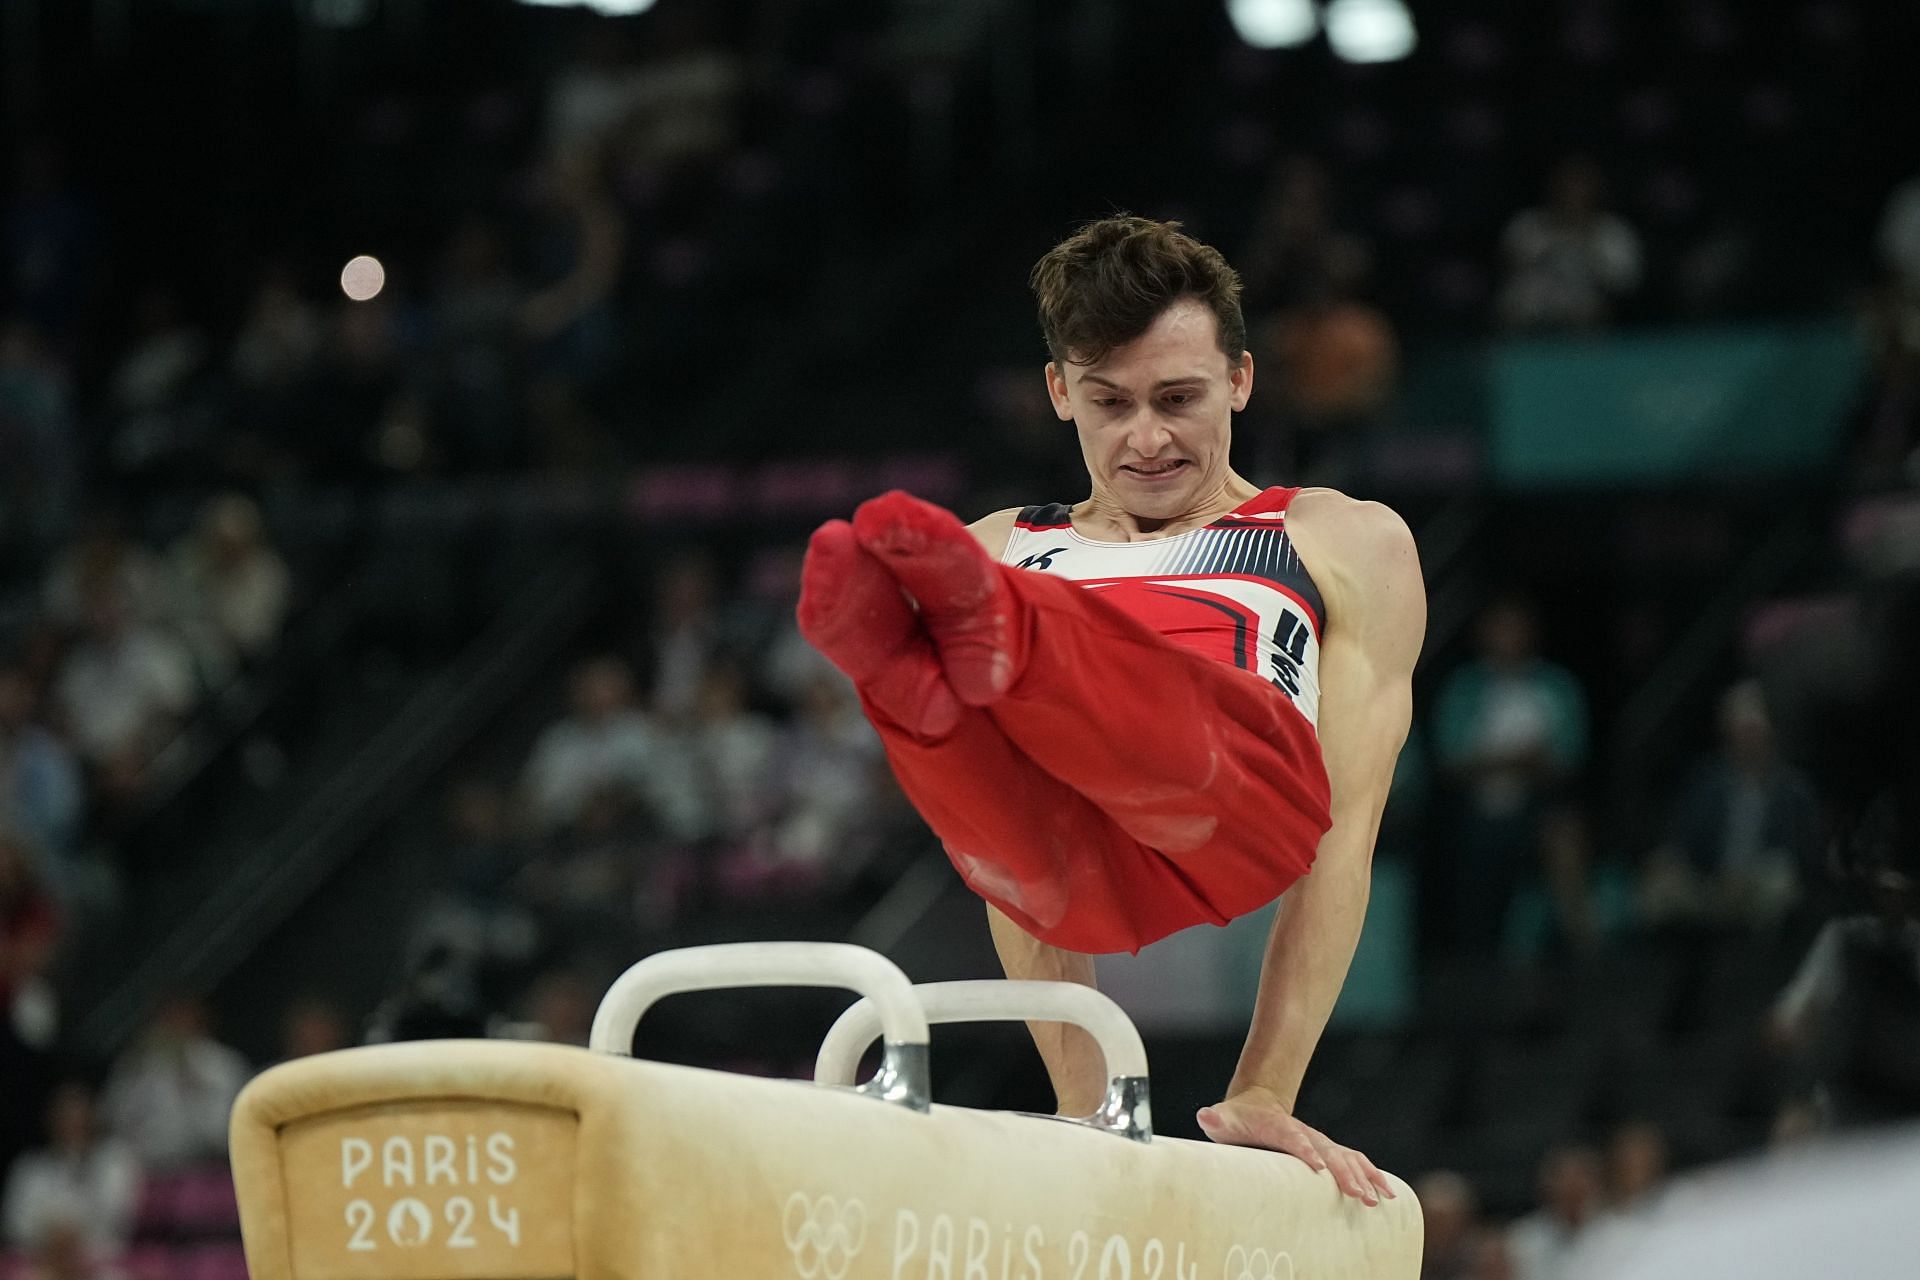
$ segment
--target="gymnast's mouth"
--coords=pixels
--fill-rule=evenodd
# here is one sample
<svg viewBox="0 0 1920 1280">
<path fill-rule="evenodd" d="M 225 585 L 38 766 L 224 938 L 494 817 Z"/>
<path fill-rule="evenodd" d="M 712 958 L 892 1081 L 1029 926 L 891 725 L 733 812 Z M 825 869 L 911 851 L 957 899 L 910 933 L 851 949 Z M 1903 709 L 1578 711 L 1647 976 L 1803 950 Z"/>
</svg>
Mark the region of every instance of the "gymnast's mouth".
<svg viewBox="0 0 1920 1280">
<path fill-rule="evenodd" d="M 1162 462 L 1135 464 L 1123 464 L 1121 469 L 1144 478 L 1162 478 L 1176 473 L 1189 464 L 1185 459 L 1174 459 Z"/>
</svg>

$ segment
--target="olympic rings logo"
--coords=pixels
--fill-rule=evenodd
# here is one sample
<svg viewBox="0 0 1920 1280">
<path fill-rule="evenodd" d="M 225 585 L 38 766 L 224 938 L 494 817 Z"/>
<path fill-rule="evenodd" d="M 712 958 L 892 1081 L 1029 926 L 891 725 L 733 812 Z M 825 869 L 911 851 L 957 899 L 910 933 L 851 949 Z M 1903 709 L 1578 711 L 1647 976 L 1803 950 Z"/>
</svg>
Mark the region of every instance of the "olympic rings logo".
<svg viewBox="0 0 1920 1280">
<path fill-rule="evenodd" d="M 1294 1280 L 1294 1267 L 1289 1253 L 1278 1250 L 1271 1252 L 1261 1247 L 1250 1251 L 1239 1245 L 1233 1245 L 1226 1257 L 1223 1280 Z"/>
<path fill-rule="evenodd" d="M 853 1258 L 859 1254 L 866 1241 L 866 1212 L 860 1200 L 848 1200 L 843 1204 L 830 1195 L 814 1200 L 798 1190 L 789 1196 L 782 1214 L 783 1239 L 793 1259 L 795 1270 L 801 1280 L 844 1280 Z"/>
</svg>

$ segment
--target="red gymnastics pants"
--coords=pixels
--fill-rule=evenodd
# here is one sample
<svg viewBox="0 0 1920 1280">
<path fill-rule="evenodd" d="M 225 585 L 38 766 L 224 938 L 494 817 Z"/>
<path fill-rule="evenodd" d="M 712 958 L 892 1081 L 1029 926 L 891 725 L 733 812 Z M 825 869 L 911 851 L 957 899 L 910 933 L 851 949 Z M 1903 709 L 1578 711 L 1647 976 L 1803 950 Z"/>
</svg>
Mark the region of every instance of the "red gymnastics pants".
<svg viewBox="0 0 1920 1280">
<path fill-rule="evenodd" d="M 1016 628 L 1027 628 L 1026 665 L 1006 692 L 985 708 L 967 707 L 953 732 L 929 741 L 893 723 L 862 694 L 900 783 L 972 889 L 1041 941 L 1083 954 L 1131 951 L 1199 922 L 1219 925 L 1267 904 L 1307 871 L 1329 823 L 1329 785 L 1314 729 L 1279 689 L 1248 673 L 1180 646 L 1071 581 L 1000 565 L 1013 596 Z"/>
</svg>

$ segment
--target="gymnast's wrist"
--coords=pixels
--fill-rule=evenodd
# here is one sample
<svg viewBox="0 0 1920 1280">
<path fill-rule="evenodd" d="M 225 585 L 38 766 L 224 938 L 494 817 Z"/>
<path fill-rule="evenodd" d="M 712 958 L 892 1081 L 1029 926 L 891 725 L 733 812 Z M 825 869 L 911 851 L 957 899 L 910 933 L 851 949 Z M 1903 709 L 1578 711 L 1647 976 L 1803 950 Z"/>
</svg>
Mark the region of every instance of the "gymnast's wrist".
<svg viewBox="0 0 1920 1280">
<path fill-rule="evenodd" d="M 1261 1100 L 1281 1108 L 1293 1115 L 1297 1098 L 1297 1088 L 1290 1089 L 1264 1082 L 1256 1078 L 1237 1075 L 1229 1082 L 1225 1095 L 1229 1099 L 1258 1094 Z"/>
</svg>

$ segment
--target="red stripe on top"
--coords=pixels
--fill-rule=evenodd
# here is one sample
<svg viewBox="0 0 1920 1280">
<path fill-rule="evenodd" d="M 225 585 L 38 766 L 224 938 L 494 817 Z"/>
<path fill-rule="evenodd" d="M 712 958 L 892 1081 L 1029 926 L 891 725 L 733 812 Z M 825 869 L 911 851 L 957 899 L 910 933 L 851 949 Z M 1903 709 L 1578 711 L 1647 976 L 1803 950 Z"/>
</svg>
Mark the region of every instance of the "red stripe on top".
<svg viewBox="0 0 1920 1280">
<path fill-rule="evenodd" d="M 1037 524 L 1016 520 L 1015 528 L 1019 530 L 1034 531 L 1069 530 L 1073 527 L 1070 520 L 1053 524 Z"/>
<path fill-rule="evenodd" d="M 1284 524 L 1283 520 L 1276 521 L 1268 518 L 1277 513 L 1283 516 L 1289 509 L 1292 501 L 1302 490 L 1298 487 L 1274 487 L 1262 491 L 1238 507 L 1214 521 L 1210 527 L 1237 527 L 1242 524 L 1258 526 L 1270 526 Z"/>
<path fill-rule="evenodd" d="M 1151 574 L 1092 579 L 1066 579 L 1082 587 L 1112 586 L 1125 583 L 1144 584 L 1193 580 L 1202 581 L 1239 580 L 1255 583 L 1281 593 L 1300 606 L 1313 630 L 1316 640 L 1321 638 L 1322 621 L 1316 609 L 1295 590 L 1270 578 L 1240 573 L 1203 573 L 1199 574 Z"/>
</svg>

